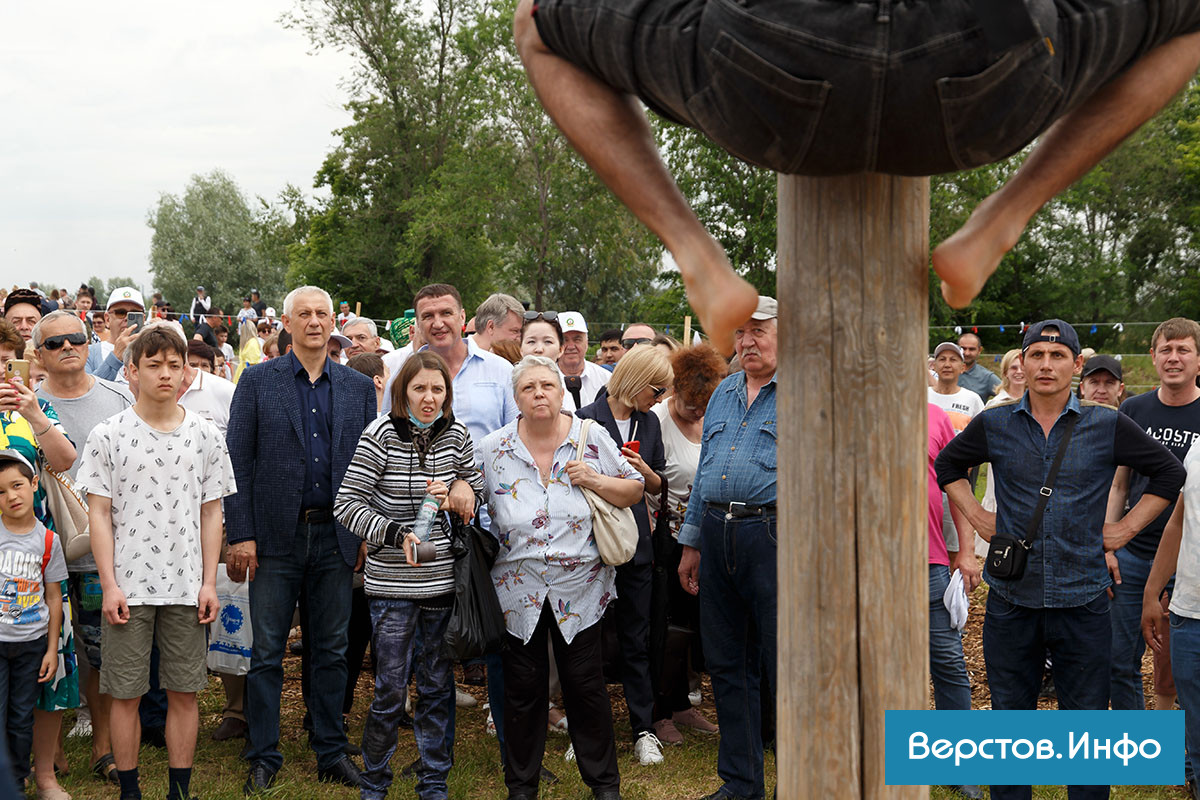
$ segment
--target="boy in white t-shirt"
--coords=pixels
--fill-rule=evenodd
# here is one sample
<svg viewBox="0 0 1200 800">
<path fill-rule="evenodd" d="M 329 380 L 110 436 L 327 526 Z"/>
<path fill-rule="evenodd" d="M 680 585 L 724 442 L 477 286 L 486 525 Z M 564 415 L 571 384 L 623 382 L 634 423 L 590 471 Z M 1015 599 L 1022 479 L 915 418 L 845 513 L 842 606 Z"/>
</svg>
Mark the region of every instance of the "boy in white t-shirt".
<svg viewBox="0 0 1200 800">
<path fill-rule="evenodd" d="M 28 775 L 33 732 L 33 713 L 41 684 L 54 678 L 58 663 L 58 635 L 63 611 L 60 584 L 68 576 L 59 538 L 48 531 L 35 516 L 33 499 L 39 481 L 31 464 L 16 450 L 0 450 L 0 661 L 5 665 L 4 678 L 0 680 L 0 729 L 7 734 L 0 746 L 6 745 L 18 791 Z M 54 637 L 47 636 L 50 630 L 57 632 Z"/>
<path fill-rule="evenodd" d="M 218 604 L 215 583 L 222 527 L 221 498 L 235 492 L 232 468 L 222 436 L 213 424 L 176 403 L 188 352 L 182 334 L 166 323 L 150 325 L 128 347 L 126 365 L 131 383 L 139 388 L 136 405 L 98 424 L 89 435 L 76 481 L 88 492 L 91 539 L 103 593 L 101 692 L 112 696 L 111 735 L 122 800 L 140 800 L 138 773 L 138 704 L 149 687 L 150 649 L 156 639 L 160 654 L 159 678 L 168 698 L 166 733 L 169 768 L 168 800 L 189 800 L 190 775 L 198 726 L 196 692 L 206 686 L 206 624 L 216 619 Z"/>
</svg>

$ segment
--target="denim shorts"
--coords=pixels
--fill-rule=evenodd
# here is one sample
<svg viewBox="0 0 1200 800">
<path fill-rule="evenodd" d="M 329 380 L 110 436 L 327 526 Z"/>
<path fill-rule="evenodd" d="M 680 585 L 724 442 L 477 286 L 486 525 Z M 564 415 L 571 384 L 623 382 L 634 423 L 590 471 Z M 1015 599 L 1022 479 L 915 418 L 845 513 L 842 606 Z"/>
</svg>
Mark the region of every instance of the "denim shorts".
<svg viewBox="0 0 1200 800">
<path fill-rule="evenodd" d="M 1040 36 L 997 53 L 991 49 L 968 0 L 538 0 L 533 16 L 542 39 L 552 51 L 619 90 L 634 94 L 660 115 L 699 130 L 738 158 L 785 174 L 828 175 L 873 171 L 905 175 L 927 175 L 955 171 L 997 161 L 1020 150 L 1061 116 L 1157 46 L 1177 36 L 1200 30 L 1200 4 L 1193 0 L 1026 0 Z"/>
</svg>

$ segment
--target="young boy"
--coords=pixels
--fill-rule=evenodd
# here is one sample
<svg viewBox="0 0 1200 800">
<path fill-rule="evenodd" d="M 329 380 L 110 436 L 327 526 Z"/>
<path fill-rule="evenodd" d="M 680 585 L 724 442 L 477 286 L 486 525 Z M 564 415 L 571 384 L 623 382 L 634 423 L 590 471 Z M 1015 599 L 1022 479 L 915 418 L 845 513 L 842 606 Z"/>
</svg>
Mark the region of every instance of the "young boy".
<svg viewBox="0 0 1200 800">
<path fill-rule="evenodd" d="M 131 384 L 139 387 L 135 405 L 97 425 L 90 433 L 76 480 L 88 491 L 90 532 L 103 595 L 101 692 L 112 696 L 111 735 L 122 800 L 138 800 L 139 699 L 149 688 L 150 649 L 155 638 L 160 652 L 159 681 L 168 698 L 166 730 L 169 770 L 168 800 L 187 800 L 198 725 L 197 691 L 206 686 L 206 624 L 216 619 L 218 607 L 215 585 L 222 526 L 221 498 L 235 491 L 232 468 L 222 436 L 212 423 L 177 405 L 176 398 L 184 375 L 187 347 L 182 334 L 169 322 L 149 325 L 128 347 L 125 361 Z"/>
<path fill-rule="evenodd" d="M 0 664 L 0 721 L 7 733 L 7 747 L 19 791 L 28 775 L 33 729 L 33 712 L 40 684 L 54 678 L 58 660 L 58 636 L 48 637 L 48 631 L 58 631 L 62 620 L 62 602 L 60 583 L 68 575 L 59 539 L 38 521 L 34 512 L 34 494 L 39 482 L 32 465 L 16 450 L 0 450 Z"/>
</svg>

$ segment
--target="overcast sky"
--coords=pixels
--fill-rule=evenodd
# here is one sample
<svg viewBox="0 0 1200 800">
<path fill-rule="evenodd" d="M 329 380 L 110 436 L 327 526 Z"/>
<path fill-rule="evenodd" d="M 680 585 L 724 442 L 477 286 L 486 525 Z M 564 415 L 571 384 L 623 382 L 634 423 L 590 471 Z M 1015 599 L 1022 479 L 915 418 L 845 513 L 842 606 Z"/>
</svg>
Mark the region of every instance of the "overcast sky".
<svg viewBox="0 0 1200 800">
<path fill-rule="evenodd" d="M 4 2 L 0 11 L 0 283 L 26 285 L 30 280 L 73 289 L 89 276 L 131 276 L 150 287 L 148 213 L 162 192 L 181 194 L 191 175 L 220 168 L 231 174 L 251 201 L 257 194 L 271 199 L 289 182 L 311 192 L 312 178 L 334 141 L 333 130 L 349 122 L 338 81 L 349 73 L 349 58 L 330 51 L 312 55 L 301 32 L 284 29 L 276 19 L 292 6 L 291 0 L 208 0 L 198 3 L 132 0 L 110 3 L 68 1 L 63 3 Z"/>
</svg>

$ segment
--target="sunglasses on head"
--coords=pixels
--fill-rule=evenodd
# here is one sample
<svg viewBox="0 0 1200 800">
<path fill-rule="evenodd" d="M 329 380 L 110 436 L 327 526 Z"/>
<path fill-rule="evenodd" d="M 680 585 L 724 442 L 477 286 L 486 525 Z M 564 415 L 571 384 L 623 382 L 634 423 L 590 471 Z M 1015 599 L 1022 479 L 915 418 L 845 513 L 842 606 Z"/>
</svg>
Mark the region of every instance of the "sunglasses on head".
<svg viewBox="0 0 1200 800">
<path fill-rule="evenodd" d="M 555 321 L 558 317 L 558 313 L 554 311 L 537 311 L 531 310 L 529 311 L 525 311 L 523 316 L 525 321 L 531 321 L 539 319 L 539 318 L 549 322 Z"/>
<path fill-rule="evenodd" d="M 653 339 L 642 337 L 644 338 L 628 339 L 623 339 L 619 342 L 624 349 L 628 350 L 637 345 L 642 344 L 648 344 L 652 343 Z"/>
<path fill-rule="evenodd" d="M 75 346 L 83 346 L 88 340 L 87 334 L 81 332 L 77 332 L 49 337 L 42 341 L 42 345 L 46 350 L 54 351 L 62 348 L 65 342 L 68 342 Z"/>
</svg>

